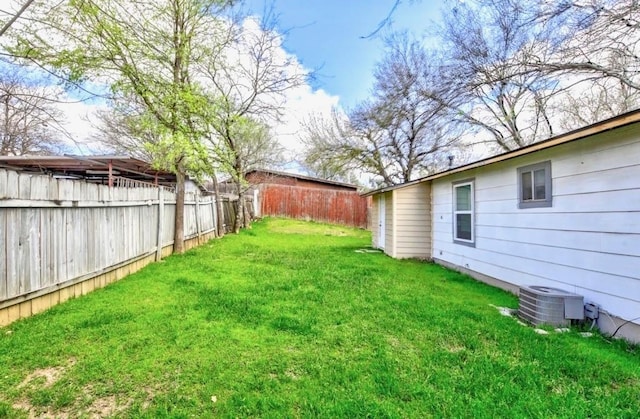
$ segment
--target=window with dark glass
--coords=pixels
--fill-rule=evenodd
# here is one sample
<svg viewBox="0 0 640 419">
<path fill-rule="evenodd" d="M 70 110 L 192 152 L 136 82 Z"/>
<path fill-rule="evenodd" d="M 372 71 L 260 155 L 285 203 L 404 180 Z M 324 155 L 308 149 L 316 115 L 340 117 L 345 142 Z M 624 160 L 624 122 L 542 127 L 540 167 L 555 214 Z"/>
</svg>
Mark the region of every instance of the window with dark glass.
<svg viewBox="0 0 640 419">
<path fill-rule="evenodd" d="M 454 241 L 458 241 L 466 243 L 474 243 L 474 184 L 472 180 L 453 184 L 453 195 L 454 199 L 453 206 L 453 219 Z"/>
<path fill-rule="evenodd" d="M 552 184 L 551 177 L 551 162 L 549 161 L 523 167 L 517 169 L 518 177 L 519 208 L 529 208 L 550 207 L 552 204 L 552 199 L 551 188 Z"/>
</svg>

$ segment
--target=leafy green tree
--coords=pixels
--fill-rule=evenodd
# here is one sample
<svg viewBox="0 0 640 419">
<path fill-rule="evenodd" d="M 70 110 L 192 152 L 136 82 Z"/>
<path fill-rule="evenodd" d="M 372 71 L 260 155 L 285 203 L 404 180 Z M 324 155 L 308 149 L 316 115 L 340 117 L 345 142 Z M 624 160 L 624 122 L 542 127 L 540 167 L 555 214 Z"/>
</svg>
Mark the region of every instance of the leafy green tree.
<svg viewBox="0 0 640 419">
<path fill-rule="evenodd" d="M 184 190 L 187 173 L 200 173 L 205 169 L 206 151 L 199 139 L 208 132 L 204 121 L 212 103 L 205 98 L 201 87 L 195 80 L 192 73 L 193 65 L 202 55 L 201 44 L 215 42 L 223 26 L 220 14 L 231 2 L 223 0 L 69 0 L 52 5 L 47 2 L 39 2 L 28 10 L 27 24 L 13 31 L 13 44 L 5 46 L 13 55 L 51 69 L 69 83 L 81 83 L 88 80 L 108 85 L 112 94 L 134 100 L 141 112 L 138 122 L 144 131 L 152 133 L 158 141 L 145 144 L 155 158 L 154 165 L 174 172 L 177 177 L 176 191 L 177 195 L 174 244 L 174 252 L 181 253 L 184 249 Z"/>
<path fill-rule="evenodd" d="M 210 132 L 207 144 L 211 160 L 216 167 L 229 175 L 235 183 L 238 196 L 234 231 L 238 232 L 241 226 L 249 227 L 244 194 L 246 187 L 245 172 L 253 168 L 274 166 L 282 162 L 281 148 L 271 135 L 268 127 L 280 120 L 287 92 L 304 84 L 308 75 L 291 55 L 285 53 L 281 47 L 282 37 L 275 29 L 275 20 L 268 14 L 261 22 L 253 18 L 244 19 L 243 24 L 226 31 L 227 43 L 205 43 L 205 56 L 197 63 L 198 73 L 210 103 L 210 108 L 214 109 L 207 121 Z"/>
<path fill-rule="evenodd" d="M 233 228 L 236 233 L 243 227 L 248 228 L 250 224 L 250 216 L 246 206 L 245 193 L 249 185 L 245 178 L 245 173 L 253 169 L 273 167 L 279 165 L 282 161 L 283 150 L 277 140 L 273 138 L 267 125 L 251 118 L 246 116 L 239 116 L 231 120 L 225 120 L 224 135 L 214 133 L 210 139 L 209 148 L 214 163 L 220 171 L 229 174 L 234 185 L 238 199 L 236 209 L 236 217 Z"/>
</svg>

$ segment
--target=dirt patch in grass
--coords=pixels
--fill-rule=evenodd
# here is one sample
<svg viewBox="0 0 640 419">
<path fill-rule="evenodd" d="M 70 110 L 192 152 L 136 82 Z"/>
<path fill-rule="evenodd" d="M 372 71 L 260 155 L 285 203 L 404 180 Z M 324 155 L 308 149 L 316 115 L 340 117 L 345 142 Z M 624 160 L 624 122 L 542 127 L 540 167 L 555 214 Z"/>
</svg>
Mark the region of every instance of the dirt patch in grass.
<svg viewBox="0 0 640 419">
<path fill-rule="evenodd" d="M 13 404 L 12 407 L 17 410 L 21 410 L 27 413 L 27 417 L 31 419 L 49 419 L 47 418 L 66 419 L 72 417 L 69 409 L 54 410 L 50 407 L 46 408 L 36 407 L 32 405 L 29 401 L 23 399 Z"/>
<path fill-rule="evenodd" d="M 34 406 L 29 399 L 22 399 L 12 405 L 13 409 L 25 411 L 29 418 L 40 418 L 38 419 L 51 418 L 64 419 L 74 417 L 86 417 L 95 419 L 114 416 L 125 411 L 130 408 L 134 401 L 132 398 L 120 398 L 114 394 L 94 399 L 93 392 L 93 387 L 89 385 L 82 389 L 82 396 L 75 400 L 73 404 L 60 409 L 57 409 L 51 406 Z M 147 408 L 152 397 L 151 392 L 150 395 L 143 404 L 143 407 Z M 88 399 L 93 401 L 87 406 L 82 402 Z"/>
<path fill-rule="evenodd" d="M 457 353 L 461 352 L 465 350 L 465 347 L 461 345 L 453 344 L 447 344 L 449 345 L 445 345 L 444 348 L 447 352 L 452 353 Z"/>
<path fill-rule="evenodd" d="M 285 375 L 292 380 L 294 380 L 295 381 L 300 379 L 300 374 L 296 371 L 292 369 L 287 369 L 289 370 L 285 371 Z"/>
<path fill-rule="evenodd" d="M 12 404 L 13 409 L 23 411 L 30 418 L 59 418 L 64 419 L 74 417 L 100 418 L 113 416 L 123 412 L 130 408 L 134 401 L 132 397 L 119 397 L 116 393 L 96 398 L 93 386 L 87 385 L 82 388 L 80 396 L 69 406 L 58 408 L 51 406 L 36 405 L 28 397 L 20 399 Z M 66 365 L 55 367 L 49 367 L 36 370 L 30 373 L 16 388 L 28 388 L 32 391 L 51 387 L 64 375 L 68 368 L 76 363 L 76 359 L 69 359 Z M 147 408 L 153 398 L 155 392 L 150 389 L 145 389 L 148 396 L 142 404 L 143 408 Z"/>
<path fill-rule="evenodd" d="M 56 383 L 67 369 L 75 364 L 76 360 L 72 358 L 68 360 L 67 365 L 55 367 L 49 367 L 35 370 L 24 379 L 17 387 L 18 389 L 34 385 L 45 388 L 49 387 Z"/>
<path fill-rule="evenodd" d="M 393 336 L 388 336 L 387 339 L 388 344 L 394 348 L 397 348 L 401 346 L 401 343 L 398 338 Z"/>
<path fill-rule="evenodd" d="M 94 418 L 99 418 L 108 417 L 120 412 L 127 410 L 134 401 L 130 399 L 121 400 L 119 404 L 116 395 L 110 395 L 101 398 L 95 399 L 86 411 L 89 417 Z"/>
</svg>

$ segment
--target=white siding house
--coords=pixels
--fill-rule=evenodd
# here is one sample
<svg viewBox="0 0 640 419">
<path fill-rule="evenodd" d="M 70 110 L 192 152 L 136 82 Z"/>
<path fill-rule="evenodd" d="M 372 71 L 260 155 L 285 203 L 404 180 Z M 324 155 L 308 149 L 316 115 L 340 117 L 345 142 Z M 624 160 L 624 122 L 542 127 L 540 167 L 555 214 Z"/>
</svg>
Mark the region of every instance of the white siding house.
<svg viewBox="0 0 640 419">
<path fill-rule="evenodd" d="M 393 235 L 395 242 L 417 251 L 417 247 L 424 246 L 434 261 L 470 274 L 476 278 L 515 292 L 523 285 L 541 285 L 559 288 L 582 295 L 586 301 L 597 304 L 602 309 L 598 324 L 604 332 L 612 332 L 625 321 L 631 321 L 616 334 L 640 342 L 640 172 L 640 112 L 632 112 L 528 147 L 402 185 L 371 193 L 375 199 L 382 192 L 402 197 L 402 192 L 424 184 L 431 193 L 430 208 L 423 221 L 431 225 L 431 240 L 400 230 L 396 220 Z M 422 202 L 396 200 L 395 213 L 424 213 Z M 390 256 L 403 257 L 397 252 Z M 407 244 L 415 238 L 414 246 Z"/>
</svg>

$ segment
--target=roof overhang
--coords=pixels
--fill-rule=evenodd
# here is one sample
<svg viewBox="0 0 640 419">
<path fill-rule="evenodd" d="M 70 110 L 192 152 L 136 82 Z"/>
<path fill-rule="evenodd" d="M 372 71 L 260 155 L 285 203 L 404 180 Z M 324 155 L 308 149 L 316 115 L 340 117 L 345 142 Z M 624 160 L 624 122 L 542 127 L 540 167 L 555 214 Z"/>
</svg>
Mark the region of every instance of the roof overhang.
<svg viewBox="0 0 640 419">
<path fill-rule="evenodd" d="M 430 175 L 416 180 L 401 184 L 390 186 L 367 192 L 362 196 L 371 196 L 376 195 L 397 189 L 408 187 L 419 183 L 434 180 L 443 177 L 500 162 L 554 147 L 571 142 L 583 139 L 608 131 L 620 128 L 629 125 L 640 122 L 640 110 L 635 110 L 600 122 L 562 134 L 534 144 L 515 150 L 507 152 L 448 170 Z"/>
</svg>

